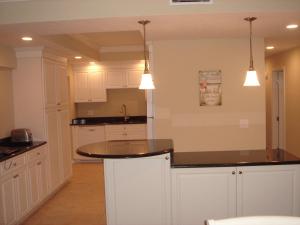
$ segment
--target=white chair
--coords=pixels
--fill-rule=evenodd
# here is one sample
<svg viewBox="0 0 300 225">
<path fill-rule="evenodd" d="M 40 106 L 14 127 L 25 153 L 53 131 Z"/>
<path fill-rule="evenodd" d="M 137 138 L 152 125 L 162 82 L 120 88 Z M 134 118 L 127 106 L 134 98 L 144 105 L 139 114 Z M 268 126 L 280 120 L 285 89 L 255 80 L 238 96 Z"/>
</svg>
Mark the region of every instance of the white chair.
<svg viewBox="0 0 300 225">
<path fill-rule="evenodd" d="M 279 216 L 253 216 L 249 217 L 240 217 L 224 219 L 216 220 L 207 220 L 206 223 L 208 225 L 300 225 L 300 217 Z"/>
</svg>

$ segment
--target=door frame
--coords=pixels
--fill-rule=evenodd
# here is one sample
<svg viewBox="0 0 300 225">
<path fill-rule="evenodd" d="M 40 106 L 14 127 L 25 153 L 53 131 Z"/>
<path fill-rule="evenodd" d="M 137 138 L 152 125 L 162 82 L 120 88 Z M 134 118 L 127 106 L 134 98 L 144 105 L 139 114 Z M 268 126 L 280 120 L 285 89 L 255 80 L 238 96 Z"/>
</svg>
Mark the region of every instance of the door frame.
<svg viewBox="0 0 300 225">
<path fill-rule="evenodd" d="M 269 115 L 271 118 L 271 139 L 272 141 L 271 146 L 273 149 L 273 131 L 274 133 L 273 126 L 273 85 L 273 77 L 274 73 L 282 72 L 282 74 L 283 80 L 282 78 L 283 86 L 283 91 L 282 116 L 281 120 L 282 122 L 282 142 L 283 140 L 282 147 L 284 149 L 286 149 L 286 74 L 286 70 L 283 66 L 283 68 L 276 68 L 271 71 L 271 100 L 270 98 L 271 106 L 271 115 Z M 279 147 L 278 145 L 277 147 Z"/>
</svg>

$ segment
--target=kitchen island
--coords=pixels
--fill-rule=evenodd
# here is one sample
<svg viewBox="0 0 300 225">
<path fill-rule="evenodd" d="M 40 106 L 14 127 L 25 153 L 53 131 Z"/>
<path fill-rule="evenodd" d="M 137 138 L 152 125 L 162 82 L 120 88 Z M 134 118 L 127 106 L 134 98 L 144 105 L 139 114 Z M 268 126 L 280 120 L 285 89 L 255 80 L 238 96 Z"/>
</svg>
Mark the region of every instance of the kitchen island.
<svg viewBox="0 0 300 225">
<path fill-rule="evenodd" d="M 268 152 L 264 150 L 208 152 L 174 152 L 172 140 L 158 140 L 120 141 L 103 142 L 84 146 L 78 149 L 78 153 L 87 156 L 104 158 L 106 209 L 108 225 L 132 225 L 136 224 L 151 225 L 203 225 L 205 220 L 239 216 L 260 215 L 279 215 L 300 216 L 300 159 L 283 150 L 273 150 Z"/>
</svg>

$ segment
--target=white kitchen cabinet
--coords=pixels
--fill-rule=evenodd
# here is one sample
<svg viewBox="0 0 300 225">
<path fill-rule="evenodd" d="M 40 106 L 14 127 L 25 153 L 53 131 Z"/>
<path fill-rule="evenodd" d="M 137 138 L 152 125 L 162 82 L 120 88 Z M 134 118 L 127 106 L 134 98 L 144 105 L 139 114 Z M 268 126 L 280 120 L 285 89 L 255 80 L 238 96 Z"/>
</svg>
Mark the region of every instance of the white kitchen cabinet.
<svg viewBox="0 0 300 225">
<path fill-rule="evenodd" d="M 162 155 L 142 158 L 122 159 L 104 159 L 105 183 L 106 209 L 107 221 L 107 225 L 170 225 L 170 154 L 164 154 Z"/>
<path fill-rule="evenodd" d="M 46 155 L 47 155 L 46 150 L 46 145 L 39 147 L 27 153 L 28 165 L 28 169 L 29 191 L 29 197 L 30 195 L 29 202 L 29 207 L 32 208 L 36 206 L 38 204 L 43 200 L 45 199 L 48 193 L 48 176 L 47 172 Z"/>
<path fill-rule="evenodd" d="M 47 59 L 43 59 L 43 66 L 45 78 L 45 95 L 46 107 L 53 107 L 62 105 L 63 106 L 68 104 L 69 97 L 68 90 L 68 80 L 66 66 L 63 65 L 51 60 Z"/>
<path fill-rule="evenodd" d="M 123 124 L 121 125 L 107 125 L 105 126 L 106 140 L 133 140 L 146 139 L 147 137 L 147 131 L 146 124 Z"/>
<path fill-rule="evenodd" d="M 105 141 L 105 126 L 97 125 L 94 126 L 90 125 L 88 126 L 74 126 L 72 127 L 73 141 L 73 159 L 78 160 L 91 160 L 93 161 L 98 159 L 82 156 L 77 154 L 76 151 L 81 146 L 89 144 L 98 142 Z"/>
<path fill-rule="evenodd" d="M 197 169 L 199 168 L 172 169 L 172 205 L 173 225 L 204 225 L 204 221 L 209 218 L 217 219 L 221 218 L 232 217 L 236 215 L 236 169 L 231 167 L 225 168 L 205 168 Z"/>
<path fill-rule="evenodd" d="M 172 212 L 174 225 L 192 225 L 197 224 L 204 225 L 204 221 L 208 219 L 218 219 L 239 216 L 264 215 L 275 215 L 300 216 L 300 195 L 298 190 L 300 189 L 300 169 L 299 165 L 278 165 L 274 166 L 231 167 L 207 168 L 192 168 L 194 169 L 182 168 L 172 169 Z"/>
<path fill-rule="evenodd" d="M 28 194 L 27 175 L 25 167 L 20 168 L 12 171 L 1 178 L 1 204 L 0 202 L 1 209 L 0 224 L 9 225 L 15 224 L 19 218 L 23 216 L 27 213 L 29 209 L 28 202 Z"/>
<path fill-rule="evenodd" d="M 299 165 L 277 165 L 275 166 L 264 166 L 242 167 L 237 167 L 237 216 L 267 215 L 300 216 L 300 170 Z"/>
<path fill-rule="evenodd" d="M 105 77 L 103 72 L 75 72 L 74 74 L 75 96 L 75 101 L 76 103 L 85 102 L 106 102 L 107 100 L 105 81 Z"/>
<path fill-rule="evenodd" d="M 142 73 L 144 72 L 140 70 L 119 69 L 121 70 L 110 70 L 106 71 L 106 87 L 109 88 L 113 89 L 116 88 L 138 88 L 140 83 Z"/>
<path fill-rule="evenodd" d="M 47 171 L 49 179 L 49 193 L 53 193 L 61 185 L 66 182 L 70 175 L 65 175 L 71 173 L 71 157 L 66 156 L 71 154 L 71 139 L 70 129 L 65 128 L 69 125 L 70 119 L 68 115 L 69 93 L 68 77 L 66 72 L 67 62 L 65 58 L 49 53 L 46 49 L 40 48 L 22 48 L 16 50 L 17 62 L 17 67 L 13 72 L 14 109 L 15 126 L 29 128 L 32 132 L 34 140 L 42 140 L 48 142 L 47 148 L 46 163 L 49 168 Z"/>
</svg>

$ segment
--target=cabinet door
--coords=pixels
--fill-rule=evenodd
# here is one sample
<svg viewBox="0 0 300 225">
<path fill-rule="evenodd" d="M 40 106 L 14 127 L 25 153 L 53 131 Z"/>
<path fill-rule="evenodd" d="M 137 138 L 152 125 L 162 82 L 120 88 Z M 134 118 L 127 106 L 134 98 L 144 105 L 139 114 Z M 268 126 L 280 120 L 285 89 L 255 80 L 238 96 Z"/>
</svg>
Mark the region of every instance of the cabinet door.
<svg viewBox="0 0 300 225">
<path fill-rule="evenodd" d="M 230 217 L 234 217 L 236 214 L 236 169 L 231 167 L 226 168 L 195 168 L 191 169 L 187 168 L 179 169 L 172 169 L 172 205 L 173 225 L 204 225 L 206 219 L 218 219 Z"/>
<path fill-rule="evenodd" d="M 136 140 L 145 139 L 147 138 L 146 125 L 144 124 L 134 124 L 130 125 L 126 125 L 126 129 L 127 137 L 128 140 Z"/>
<path fill-rule="evenodd" d="M 277 165 L 275 166 L 266 166 L 244 167 L 239 167 L 237 190 L 237 215 L 240 216 L 265 215 L 275 215 L 298 216 L 300 215 L 300 196 L 299 189 L 300 191 L 299 178 L 299 166 L 287 165 Z"/>
<path fill-rule="evenodd" d="M 76 151 L 81 146 L 89 144 L 98 142 L 105 141 L 105 126 L 73 126 L 73 133 L 72 131 L 73 137 L 73 157 L 74 159 L 83 160 L 99 160 L 94 158 L 82 156 L 77 154 Z"/>
<path fill-rule="evenodd" d="M 69 99 L 69 88 L 67 72 L 66 67 L 61 65 L 57 64 L 55 68 L 56 92 L 56 99 L 57 105 L 68 105 Z"/>
<path fill-rule="evenodd" d="M 2 217 L 1 215 L 0 220 L 1 224 L 8 225 L 15 223 L 17 219 L 17 207 L 16 203 L 17 203 L 16 199 L 16 195 L 14 185 L 14 180 L 13 176 L 9 176 L 1 180 L 1 201 L 2 199 L 1 206 L 1 211 Z"/>
<path fill-rule="evenodd" d="M 62 109 L 59 112 L 58 125 L 59 123 L 59 136 L 60 136 L 59 140 L 60 150 L 59 154 L 61 159 L 62 167 L 61 165 L 62 171 L 62 182 L 71 177 L 72 173 L 71 151 L 71 130 L 69 124 L 70 118 L 68 109 Z"/>
<path fill-rule="evenodd" d="M 105 77 L 103 72 L 90 72 L 88 75 L 88 83 L 90 99 L 93 101 L 91 102 L 104 102 L 107 100 L 105 82 Z"/>
<path fill-rule="evenodd" d="M 44 158 L 40 158 L 40 159 L 34 161 L 30 163 L 28 168 L 29 174 L 29 181 L 30 189 L 29 187 L 30 197 L 30 207 L 32 208 L 35 206 L 45 198 L 47 194 L 47 177 L 46 162 Z"/>
<path fill-rule="evenodd" d="M 127 87 L 126 82 L 126 72 L 123 70 L 117 70 L 113 71 L 107 71 L 106 74 L 106 87 L 109 88 L 125 88 Z"/>
<path fill-rule="evenodd" d="M 21 169 L 9 174 L 1 180 L 1 198 L 2 200 L 1 205 L 2 215 L 0 219 L 1 224 L 8 225 L 14 224 L 17 221 L 28 212 L 29 208 L 28 203 L 28 195 L 27 176 L 25 167 Z"/>
<path fill-rule="evenodd" d="M 139 70 L 131 70 L 127 71 L 127 87 L 132 88 L 138 88 L 140 84 L 142 73 L 143 75 L 143 71 Z"/>
<path fill-rule="evenodd" d="M 106 140 L 127 140 L 127 136 L 126 125 L 106 125 L 105 128 Z"/>
<path fill-rule="evenodd" d="M 47 131 L 48 135 L 49 156 L 50 170 L 50 190 L 52 191 L 56 189 L 61 183 L 62 179 L 62 175 L 61 170 L 62 172 L 61 164 L 62 166 L 61 159 L 62 161 L 61 154 L 61 146 L 59 145 L 59 141 L 61 137 L 58 134 L 59 130 L 58 129 L 58 113 L 56 109 L 50 109 L 52 110 L 47 110 L 46 115 L 46 119 L 48 127 Z"/>
<path fill-rule="evenodd" d="M 105 177 L 105 182 L 107 225 L 170 225 L 170 157 L 169 153 L 164 155 L 132 159 L 104 159 Z"/>
<path fill-rule="evenodd" d="M 88 79 L 88 73 L 84 72 L 79 72 L 74 74 L 75 93 L 75 102 L 87 102 L 90 100 L 91 102 L 91 99 L 89 99 Z"/>
<path fill-rule="evenodd" d="M 45 101 L 46 107 L 51 107 L 56 106 L 57 102 L 56 101 L 56 84 L 55 67 L 55 63 L 49 60 L 44 59 L 43 62 L 43 70 L 45 82 Z"/>
</svg>

